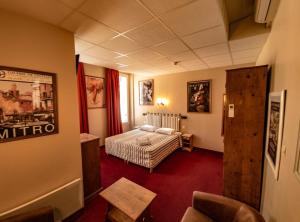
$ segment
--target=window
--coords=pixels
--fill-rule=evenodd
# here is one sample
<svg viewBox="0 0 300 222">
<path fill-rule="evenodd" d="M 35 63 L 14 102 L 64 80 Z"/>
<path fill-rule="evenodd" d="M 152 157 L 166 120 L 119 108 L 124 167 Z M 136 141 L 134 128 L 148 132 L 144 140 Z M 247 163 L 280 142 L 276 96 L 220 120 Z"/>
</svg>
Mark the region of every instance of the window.
<svg viewBox="0 0 300 222">
<path fill-rule="evenodd" d="M 128 76 L 122 75 L 119 76 L 120 88 L 120 105 L 121 117 L 122 123 L 127 123 L 128 121 Z"/>
</svg>

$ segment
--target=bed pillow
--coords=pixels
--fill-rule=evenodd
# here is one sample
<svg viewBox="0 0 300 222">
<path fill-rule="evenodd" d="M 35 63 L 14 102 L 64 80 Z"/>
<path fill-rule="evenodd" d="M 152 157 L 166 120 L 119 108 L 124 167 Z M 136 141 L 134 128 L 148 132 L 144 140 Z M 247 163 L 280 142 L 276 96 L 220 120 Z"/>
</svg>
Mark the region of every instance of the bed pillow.
<svg viewBox="0 0 300 222">
<path fill-rule="evenodd" d="M 156 129 L 156 127 L 151 125 L 142 125 L 140 128 L 140 130 L 151 132 L 154 132 Z"/>
<path fill-rule="evenodd" d="M 155 132 L 157 133 L 169 135 L 173 135 L 175 133 L 175 129 L 169 128 L 158 128 Z"/>
<path fill-rule="evenodd" d="M 142 146 L 152 145 L 151 144 L 151 142 L 149 138 L 147 137 L 138 137 L 140 138 L 136 138 L 137 145 Z"/>
</svg>

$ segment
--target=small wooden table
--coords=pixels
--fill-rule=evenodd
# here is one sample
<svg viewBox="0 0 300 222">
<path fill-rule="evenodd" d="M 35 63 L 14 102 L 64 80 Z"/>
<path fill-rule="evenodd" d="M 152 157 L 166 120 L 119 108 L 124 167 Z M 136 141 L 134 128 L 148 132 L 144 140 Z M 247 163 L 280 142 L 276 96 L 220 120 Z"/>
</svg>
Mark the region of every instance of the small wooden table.
<svg viewBox="0 0 300 222">
<path fill-rule="evenodd" d="M 190 152 L 193 150 L 193 134 L 190 134 L 186 133 L 181 136 L 182 138 L 182 145 L 183 145 L 182 149 Z"/>
<path fill-rule="evenodd" d="M 152 221 L 152 219 L 149 210 L 149 206 L 153 200 L 156 196 L 155 193 L 137 184 L 123 177 L 117 181 L 113 184 L 98 194 L 101 196 L 109 203 L 109 206 L 106 215 L 106 220 L 114 222 L 121 222 L 148 221 Z"/>
</svg>

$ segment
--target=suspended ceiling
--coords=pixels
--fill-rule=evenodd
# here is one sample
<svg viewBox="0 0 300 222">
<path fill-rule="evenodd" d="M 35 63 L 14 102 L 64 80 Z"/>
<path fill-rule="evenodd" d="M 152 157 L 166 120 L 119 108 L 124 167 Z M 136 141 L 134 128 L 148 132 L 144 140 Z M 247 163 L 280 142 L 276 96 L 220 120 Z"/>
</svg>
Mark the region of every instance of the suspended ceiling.
<svg viewBox="0 0 300 222">
<path fill-rule="evenodd" d="M 146 75 L 155 75 L 212 68 L 246 63 L 255 62 L 260 51 L 269 33 L 264 30 L 259 32 L 255 35 L 251 34 L 239 38 L 239 32 L 237 28 L 233 32 L 228 24 L 249 16 L 252 9 L 248 8 L 250 0 L 199 0 L 28 0 L 24 1 L 16 0 L 0 0 L 0 8 L 35 18 L 42 21 L 47 22 L 73 32 L 75 37 L 75 46 L 76 54 L 80 54 L 80 60 L 87 63 L 117 69 L 124 72 Z M 233 6 L 234 2 L 238 5 Z"/>
</svg>

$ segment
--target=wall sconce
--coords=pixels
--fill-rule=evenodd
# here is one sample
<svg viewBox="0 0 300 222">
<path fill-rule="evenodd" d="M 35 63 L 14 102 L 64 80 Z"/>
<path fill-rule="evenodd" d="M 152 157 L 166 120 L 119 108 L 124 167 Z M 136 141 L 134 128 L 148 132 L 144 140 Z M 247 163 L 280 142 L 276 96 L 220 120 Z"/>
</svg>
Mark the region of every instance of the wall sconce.
<svg viewBox="0 0 300 222">
<path fill-rule="evenodd" d="M 157 105 L 160 106 L 164 106 L 168 105 L 168 101 L 169 102 L 167 99 L 163 98 L 158 98 L 156 102 Z"/>
</svg>

